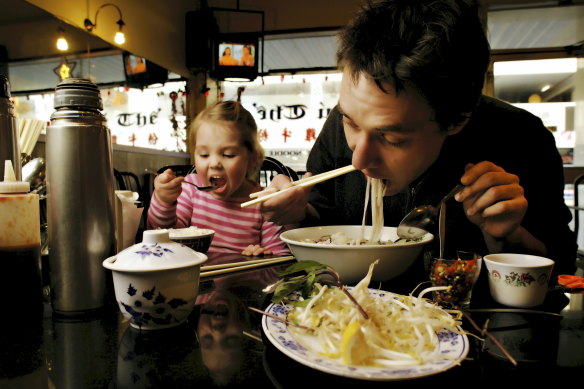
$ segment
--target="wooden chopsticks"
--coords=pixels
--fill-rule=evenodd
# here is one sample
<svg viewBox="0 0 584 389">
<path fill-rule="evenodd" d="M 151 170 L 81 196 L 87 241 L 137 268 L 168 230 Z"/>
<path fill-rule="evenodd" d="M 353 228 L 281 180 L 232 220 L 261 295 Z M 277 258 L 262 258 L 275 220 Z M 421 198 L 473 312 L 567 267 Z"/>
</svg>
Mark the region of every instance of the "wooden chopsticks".
<svg viewBox="0 0 584 389">
<path fill-rule="evenodd" d="M 250 197 L 255 199 L 241 204 L 242 208 L 256 204 L 267 200 L 291 189 L 295 187 L 302 187 L 311 186 L 327 180 L 356 170 L 356 168 L 351 165 L 347 166 L 306 178 L 296 181 L 294 181 L 290 187 L 274 192 L 274 189 L 268 188 L 268 189 L 250 194 Z M 261 193 L 266 195 L 260 197 Z"/>
<path fill-rule="evenodd" d="M 205 266 L 201 266 L 200 277 L 203 278 L 211 276 L 234 272 L 249 269 L 296 260 L 294 256 L 283 256 L 281 257 L 269 258 L 239 262 Z"/>
</svg>

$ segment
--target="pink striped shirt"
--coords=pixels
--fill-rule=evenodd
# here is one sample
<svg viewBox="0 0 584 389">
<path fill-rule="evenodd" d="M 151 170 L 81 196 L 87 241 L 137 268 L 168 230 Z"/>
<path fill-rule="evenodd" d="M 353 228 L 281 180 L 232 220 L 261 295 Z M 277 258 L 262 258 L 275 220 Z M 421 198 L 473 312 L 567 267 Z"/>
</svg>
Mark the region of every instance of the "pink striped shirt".
<svg viewBox="0 0 584 389">
<path fill-rule="evenodd" d="M 183 184 L 181 193 L 177 200 L 177 205 L 168 206 L 160 203 L 153 194 L 148 212 L 148 223 L 151 228 L 184 228 L 190 226 L 215 230 L 215 235 L 208 252 L 240 253 L 251 244 L 260 246 L 270 250 L 276 255 L 289 254 L 287 246 L 279 237 L 284 228 L 274 223 L 264 220 L 258 205 L 241 209 L 239 202 L 231 202 L 215 199 L 211 194 L 201 191 L 190 185 Z M 196 174 L 190 174 L 184 179 L 199 185 L 204 185 Z"/>
</svg>

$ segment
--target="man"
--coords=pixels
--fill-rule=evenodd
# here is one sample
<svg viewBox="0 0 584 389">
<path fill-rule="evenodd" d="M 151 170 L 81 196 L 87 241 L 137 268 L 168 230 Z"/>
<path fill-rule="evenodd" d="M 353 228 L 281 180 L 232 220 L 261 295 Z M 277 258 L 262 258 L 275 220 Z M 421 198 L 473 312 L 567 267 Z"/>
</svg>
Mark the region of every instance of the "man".
<svg viewBox="0 0 584 389">
<path fill-rule="evenodd" d="M 576 255 L 575 238 L 568 225 L 572 215 L 563 202 L 563 177 L 562 162 L 552 135 L 537 117 L 503 102 L 480 95 L 489 61 L 489 46 L 480 21 L 476 4 L 469 0 L 387 0 L 368 3 L 341 33 L 337 59 L 343 75 L 338 106 L 331 112 L 309 156 L 307 168 L 313 175 L 350 164 L 360 170 L 317 185 L 310 189 L 298 188 L 262 203 L 262 211 L 271 220 L 283 224 L 298 222 L 305 224 L 360 224 L 363 212 L 366 177 L 382 178 L 387 186 L 384 201 L 385 225 L 394 226 L 416 205 L 435 204 L 458 183 L 466 186 L 448 205 L 447 220 L 446 257 L 455 257 L 458 250 L 481 253 L 520 252 L 546 256 L 556 261 L 555 273 L 573 273 Z M 272 185 L 281 188 L 290 184 L 278 176 Z M 430 254 L 437 256 L 435 243 Z"/>
</svg>

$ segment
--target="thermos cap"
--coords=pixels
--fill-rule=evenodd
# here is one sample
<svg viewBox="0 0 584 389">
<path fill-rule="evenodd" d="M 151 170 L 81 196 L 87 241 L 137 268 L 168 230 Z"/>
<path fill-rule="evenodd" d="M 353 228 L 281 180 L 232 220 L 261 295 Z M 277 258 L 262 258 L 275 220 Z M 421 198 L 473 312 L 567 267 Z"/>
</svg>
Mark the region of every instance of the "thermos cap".
<svg viewBox="0 0 584 389">
<path fill-rule="evenodd" d="M 8 98 L 11 96 L 10 91 L 10 86 L 9 81 L 7 77 L 3 75 L 0 75 L 0 84 L 1 82 L 0 91 L 0 98 Z"/>
<path fill-rule="evenodd" d="M 76 78 L 69 78 L 62 81 L 57 85 L 55 90 L 54 105 L 55 109 L 67 107 L 75 108 L 76 107 L 91 108 L 101 110 L 103 109 L 101 96 L 97 85 L 86 79 Z"/>
</svg>

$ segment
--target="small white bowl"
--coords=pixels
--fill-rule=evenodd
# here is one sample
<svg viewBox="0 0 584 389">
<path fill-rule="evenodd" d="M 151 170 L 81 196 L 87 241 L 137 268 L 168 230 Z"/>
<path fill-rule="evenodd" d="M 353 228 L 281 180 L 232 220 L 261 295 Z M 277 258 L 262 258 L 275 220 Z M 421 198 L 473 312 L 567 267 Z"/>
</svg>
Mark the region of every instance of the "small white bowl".
<svg viewBox="0 0 584 389">
<path fill-rule="evenodd" d="M 404 273 L 413 263 L 421 252 L 424 245 L 433 240 L 433 235 L 428 233 L 419 241 L 391 243 L 398 239 L 395 227 L 383 227 L 381 240 L 390 242 L 383 244 L 351 245 L 344 245 L 313 243 L 305 242 L 304 239 L 318 239 L 323 236 L 339 233 L 343 233 L 350 239 L 358 239 L 361 234 L 361 225 L 351 226 L 327 226 L 302 228 L 286 231 L 281 234 L 281 238 L 288 246 L 298 261 L 313 260 L 328 265 L 337 271 L 343 283 L 353 284 L 365 277 L 372 262 L 379 258 L 379 262 L 374 269 L 372 279 L 376 281 L 387 281 Z M 371 235 L 371 226 L 366 226 L 364 230 L 364 237 L 368 239 Z"/>
<path fill-rule="evenodd" d="M 542 304 L 545 299 L 552 269 L 555 261 L 544 257 L 522 254 L 501 253 L 499 254 L 490 254 L 483 257 L 484 262 L 488 272 L 489 286 L 491 295 L 494 300 L 499 303 L 510 307 L 527 308 L 534 307 Z"/>
<path fill-rule="evenodd" d="M 171 241 L 167 230 L 146 230 L 143 235 L 143 242 L 132 246 L 103 261 L 103 266 L 112 271 L 115 295 L 121 311 L 133 327 L 145 330 L 161 329 L 176 326 L 184 322 L 193 309 L 195 301 L 199 288 L 200 265 L 207 260 L 207 256 L 180 244 Z"/>
<path fill-rule="evenodd" d="M 215 231 L 210 229 L 203 229 L 191 226 L 191 227 L 176 229 L 168 229 L 170 239 L 175 242 L 182 244 L 198 252 L 205 253 L 207 252 L 214 237 Z"/>
</svg>

